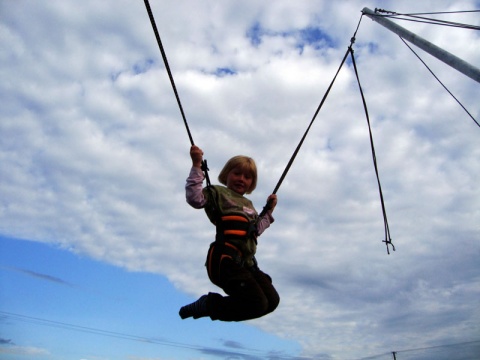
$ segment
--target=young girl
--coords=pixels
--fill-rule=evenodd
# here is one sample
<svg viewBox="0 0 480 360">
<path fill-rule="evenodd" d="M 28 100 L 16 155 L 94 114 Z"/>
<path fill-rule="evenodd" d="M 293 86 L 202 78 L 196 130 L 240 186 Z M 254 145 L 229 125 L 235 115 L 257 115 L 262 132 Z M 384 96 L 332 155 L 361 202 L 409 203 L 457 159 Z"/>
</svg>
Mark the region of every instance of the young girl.
<svg viewBox="0 0 480 360">
<path fill-rule="evenodd" d="M 273 285 L 270 277 L 259 269 L 254 256 L 256 251 L 257 237 L 274 221 L 272 214 L 278 199 L 274 193 L 268 197 L 269 209 L 264 217 L 259 217 L 250 200 L 242 195 L 251 193 L 255 189 L 257 181 L 257 169 L 253 159 L 243 156 L 236 156 L 228 161 L 219 175 L 218 179 L 224 186 L 214 186 L 203 188 L 204 175 L 201 169 L 203 158 L 203 151 L 196 146 L 192 146 L 190 152 L 192 167 L 186 185 L 186 199 L 191 206 L 198 209 L 204 208 L 209 219 L 216 227 L 216 239 L 210 246 L 207 257 L 206 265 L 209 278 L 216 285 L 223 289 L 228 296 L 212 293 L 203 296 L 193 303 L 182 307 L 179 312 L 182 319 L 191 317 L 195 319 L 208 316 L 213 320 L 232 321 L 239 321 L 257 318 L 274 311 L 279 303 L 279 296 Z"/>
</svg>

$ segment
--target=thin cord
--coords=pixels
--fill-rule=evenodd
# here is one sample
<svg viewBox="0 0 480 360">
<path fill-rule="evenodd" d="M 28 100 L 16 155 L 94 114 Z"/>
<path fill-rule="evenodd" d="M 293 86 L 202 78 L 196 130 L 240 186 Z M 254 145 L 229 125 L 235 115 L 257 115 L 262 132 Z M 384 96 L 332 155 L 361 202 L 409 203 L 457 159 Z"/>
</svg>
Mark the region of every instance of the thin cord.
<svg viewBox="0 0 480 360">
<path fill-rule="evenodd" d="M 469 13 L 480 12 L 480 10 L 464 10 L 462 11 L 449 11 L 435 12 L 417 13 L 409 13 L 404 15 L 429 15 L 448 14 L 452 14 Z"/>
<path fill-rule="evenodd" d="M 453 94 L 441 81 L 434 73 L 418 54 L 410 47 L 404 39 L 400 37 L 402 41 L 413 53 L 423 64 L 427 69 L 442 86 L 455 100 L 463 109 L 470 117 L 475 123 L 476 125 L 480 127 L 480 124 L 471 114 L 464 106 Z"/>
<path fill-rule="evenodd" d="M 480 30 L 480 26 L 473 25 L 436 19 L 424 17 L 418 15 L 427 15 L 444 14 L 461 13 L 465 13 L 480 12 L 480 10 L 464 11 L 448 12 L 426 13 L 417 13 L 403 14 L 392 11 L 381 9 L 375 9 L 375 13 L 384 13 L 388 15 L 377 15 L 379 16 L 393 18 L 401 20 L 423 23 L 453 27 L 475 30 Z"/>
<path fill-rule="evenodd" d="M 432 12 L 413 13 L 401 14 L 400 14 L 396 12 L 383 9 L 381 9 L 375 8 L 376 12 L 381 12 L 390 14 L 407 15 L 431 15 L 448 14 L 452 14 L 469 13 L 480 12 L 480 10 L 472 10 L 452 11 Z"/>
<path fill-rule="evenodd" d="M 426 18 L 411 16 L 413 19 L 404 18 L 397 16 L 384 16 L 387 17 L 402 20 L 414 22 L 431 24 L 436 25 L 451 27 L 452 27 L 475 30 L 480 30 L 480 26 L 477 26 L 468 24 L 446 21 Z"/>
<path fill-rule="evenodd" d="M 202 351 L 222 352 L 222 354 L 229 355 L 233 357 L 241 356 L 242 357 L 262 357 L 266 354 L 263 354 L 258 350 L 243 349 L 243 351 L 232 351 L 189 344 L 168 341 L 155 338 L 151 338 L 99 329 L 81 326 L 68 323 L 60 322 L 34 317 L 8 312 L 0 311 L 0 316 L 9 319 L 37 325 L 47 326 L 74 331 L 82 332 L 92 334 L 133 341 L 150 344 L 154 344 L 164 346 L 168 346 L 183 349 Z M 289 356 L 280 356 L 279 359 L 293 359 Z"/>
</svg>

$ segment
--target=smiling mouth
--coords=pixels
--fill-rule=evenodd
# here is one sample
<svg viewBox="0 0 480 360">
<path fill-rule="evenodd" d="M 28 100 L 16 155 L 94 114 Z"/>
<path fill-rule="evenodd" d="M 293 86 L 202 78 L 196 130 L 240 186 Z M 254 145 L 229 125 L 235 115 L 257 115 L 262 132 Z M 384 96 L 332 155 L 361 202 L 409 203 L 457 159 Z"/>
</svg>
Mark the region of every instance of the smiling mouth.
<svg viewBox="0 0 480 360">
<path fill-rule="evenodd" d="M 244 184 L 234 184 L 234 187 L 233 187 L 236 191 L 236 192 L 240 193 L 244 193 L 246 190 L 246 188 Z"/>
</svg>

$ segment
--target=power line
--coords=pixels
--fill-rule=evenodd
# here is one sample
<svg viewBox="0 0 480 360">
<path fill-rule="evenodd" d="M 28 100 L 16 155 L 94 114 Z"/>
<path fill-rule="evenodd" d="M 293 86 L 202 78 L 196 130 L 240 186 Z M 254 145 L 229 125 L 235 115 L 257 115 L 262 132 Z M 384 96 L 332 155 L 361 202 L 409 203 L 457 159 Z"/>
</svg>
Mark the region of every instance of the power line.
<svg viewBox="0 0 480 360">
<path fill-rule="evenodd" d="M 156 343 L 164 345 L 194 349 L 196 347 L 186 344 L 171 342 L 134 335 L 89 327 L 62 322 L 55 321 L 41 318 L 12 313 L 8 312 L 0 311 L 0 313 L 3 317 L 27 323 L 38 325 L 47 326 L 63 329 L 70 330 L 116 338 L 136 341 L 141 342 Z"/>
<path fill-rule="evenodd" d="M 121 332 L 117 332 L 89 327 L 73 324 L 24 315 L 4 311 L 0 311 L 0 315 L 4 318 L 36 325 L 47 326 L 67 330 L 81 332 L 90 334 L 110 337 L 120 339 L 171 347 L 183 349 L 194 350 L 205 353 L 213 353 L 231 356 L 254 356 L 259 359 L 269 359 L 269 354 L 258 350 L 242 349 L 242 351 L 236 351 L 202 346 L 184 343 L 162 340 L 155 338 L 139 336 Z M 275 354 L 275 359 L 284 360 L 309 360 L 312 358 Z"/>
<path fill-rule="evenodd" d="M 367 356 L 356 360 L 365 360 L 386 359 L 387 357 L 390 359 L 392 358 L 391 355 L 394 354 L 399 357 L 396 359 L 400 360 L 403 358 L 397 355 L 407 355 L 408 353 L 421 352 L 436 350 L 440 350 L 444 348 L 473 346 L 475 345 L 480 346 L 480 340 L 474 340 L 470 341 L 457 343 L 453 343 L 442 345 L 431 346 L 406 349 L 402 350 L 398 350 L 391 352 L 387 352 L 375 355 Z"/>
<path fill-rule="evenodd" d="M 472 341 L 458 343 L 441 345 L 417 348 L 407 349 L 396 351 L 397 354 L 402 353 L 413 352 L 429 350 L 435 349 L 439 349 L 447 347 L 463 346 L 467 345 L 480 344 L 480 340 L 476 340 Z"/>
</svg>

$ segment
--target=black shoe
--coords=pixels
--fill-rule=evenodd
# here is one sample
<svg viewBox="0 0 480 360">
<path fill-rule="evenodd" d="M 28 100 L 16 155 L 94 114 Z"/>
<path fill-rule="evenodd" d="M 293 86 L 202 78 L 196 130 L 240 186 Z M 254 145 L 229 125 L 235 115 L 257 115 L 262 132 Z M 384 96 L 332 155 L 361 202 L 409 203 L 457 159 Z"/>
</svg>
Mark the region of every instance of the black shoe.
<svg viewBox="0 0 480 360">
<path fill-rule="evenodd" d="M 208 295 L 203 295 L 196 301 L 188 305 L 183 306 L 180 310 L 179 314 L 182 319 L 185 319 L 189 317 L 194 317 L 192 318 L 197 319 L 203 317 L 208 316 L 207 303 L 207 301 Z"/>
</svg>

